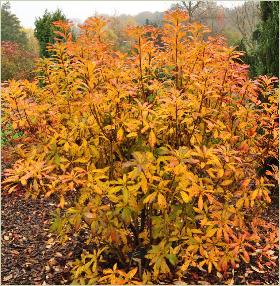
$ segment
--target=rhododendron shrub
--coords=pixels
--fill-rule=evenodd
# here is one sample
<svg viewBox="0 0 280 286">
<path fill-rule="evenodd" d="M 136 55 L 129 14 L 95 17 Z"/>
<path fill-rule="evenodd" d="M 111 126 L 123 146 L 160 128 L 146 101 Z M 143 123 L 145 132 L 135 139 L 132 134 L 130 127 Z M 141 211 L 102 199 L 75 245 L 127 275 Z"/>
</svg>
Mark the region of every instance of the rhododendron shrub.
<svg viewBox="0 0 280 286">
<path fill-rule="evenodd" d="M 205 269 L 209 272 L 224 273 L 244 263 L 249 263 L 252 255 L 259 261 L 258 267 L 274 265 L 273 251 L 277 246 L 277 231 L 273 225 L 265 221 L 262 213 L 270 202 L 271 183 L 266 176 L 259 177 L 257 171 L 266 156 L 278 156 L 278 91 L 272 87 L 277 79 L 263 76 L 253 81 L 248 78 L 248 66 L 241 64 L 239 58 L 241 53 L 228 46 L 221 37 L 207 38 L 208 28 L 196 23 L 189 23 L 185 12 L 177 10 L 165 14 L 163 27 L 132 27 L 127 31 L 132 40 L 130 55 L 114 50 L 107 34 L 106 21 L 102 18 L 89 18 L 81 28 L 81 34 L 76 42 L 72 42 L 69 23 L 58 23 L 60 40 L 50 47 L 53 56 L 40 62 L 37 82 L 11 81 L 3 91 L 4 120 L 12 123 L 14 129 L 24 133 L 21 143 L 14 150 L 18 157 L 13 167 L 5 171 L 5 188 L 11 192 L 23 187 L 29 195 L 43 194 L 47 197 L 56 193 L 60 198 L 59 206 L 65 209 L 63 216 L 58 211 L 53 222 L 52 229 L 57 231 L 62 241 L 83 229 L 88 233 L 88 243 L 94 246 L 92 251 L 85 251 L 73 265 L 73 279 L 78 284 L 115 284 L 154 283 L 181 279 L 194 269 Z M 67 200 L 67 192 L 75 196 L 74 204 Z M 266 98 L 266 104 L 259 101 L 260 96 Z"/>
</svg>

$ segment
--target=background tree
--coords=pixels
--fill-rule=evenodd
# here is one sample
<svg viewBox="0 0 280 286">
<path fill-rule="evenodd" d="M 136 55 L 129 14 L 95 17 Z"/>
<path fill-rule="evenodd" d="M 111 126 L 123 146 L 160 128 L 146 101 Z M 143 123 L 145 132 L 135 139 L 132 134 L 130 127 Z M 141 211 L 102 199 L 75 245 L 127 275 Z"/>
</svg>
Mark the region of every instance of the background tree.
<svg viewBox="0 0 280 286">
<path fill-rule="evenodd" d="M 229 22 L 236 27 L 240 34 L 242 38 L 242 42 L 245 46 L 247 50 L 250 49 L 254 49 L 254 42 L 252 39 L 252 35 L 257 26 L 257 25 L 260 21 L 260 15 L 259 2 L 251 1 L 246 1 L 242 6 L 238 6 L 234 8 L 230 14 L 229 18 Z"/>
<path fill-rule="evenodd" d="M 53 24 L 54 21 L 58 21 L 60 20 L 65 21 L 66 17 L 61 10 L 57 9 L 56 11 L 52 13 L 45 10 L 45 12 L 43 16 L 35 20 L 35 29 L 34 34 L 37 39 L 38 39 L 40 48 L 40 56 L 43 57 L 48 57 L 51 55 L 50 54 L 47 50 L 47 45 L 50 43 L 54 43 L 54 38 L 58 36 L 53 33 L 56 29 L 54 25 Z"/>
<path fill-rule="evenodd" d="M 258 74 L 267 74 L 272 75 L 279 76 L 279 1 L 262 1 L 260 5 L 261 21 L 257 28 L 253 34 L 253 38 L 256 42 L 256 69 Z"/>
<path fill-rule="evenodd" d="M 204 15 L 207 9 L 206 7 L 207 7 L 208 2 L 206 1 L 197 1 L 188 0 L 184 1 L 181 1 L 175 4 L 171 5 L 171 10 L 175 10 L 178 8 L 179 8 L 188 12 L 189 17 L 188 20 L 190 22 L 197 21 L 201 22 L 200 21 Z"/>
<path fill-rule="evenodd" d="M 190 0 L 186 1 L 181 1 L 180 3 L 173 5 L 174 10 L 178 7 L 188 12 L 189 18 L 189 22 L 198 22 L 203 24 L 211 29 L 210 35 L 215 35 L 223 33 L 227 30 L 228 26 L 226 22 L 227 20 L 225 16 L 225 10 L 223 6 L 218 6 L 216 2 L 212 1 L 193 1 Z"/>
<path fill-rule="evenodd" d="M 141 25 L 145 25 L 147 21 L 148 20 L 150 24 L 153 23 L 158 25 L 162 24 L 163 17 L 163 13 L 161 12 L 154 12 L 154 13 L 147 11 L 143 11 L 145 12 L 138 13 L 138 14 L 134 16 L 135 21 L 139 24 Z"/>
<path fill-rule="evenodd" d="M 181 1 L 181 4 L 178 4 L 187 11 L 189 15 L 189 20 L 191 23 L 194 19 L 195 18 L 200 17 L 205 13 L 205 9 L 207 2 L 208 1 L 193 1 L 187 0 L 189 1 Z"/>
<path fill-rule="evenodd" d="M 138 24 L 132 16 L 122 15 L 118 16 L 113 16 L 108 18 L 109 21 L 107 25 L 108 36 L 110 39 L 114 44 L 114 49 L 124 52 L 129 52 L 131 49 L 131 39 L 127 33 L 127 30 L 128 26 L 135 26 Z"/>
<path fill-rule="evenodd" d="M 23 30 L 25 33 L 27 38 L 27 42 L 26 49 L 31 52 L 32 52 L 37 55 L 39 55 L 39 44 L 37 39 L 34 35 L 34 30 L 30 28 L 23 28 Z"/>
<path fill-rule="evenodd" d="M 16 15 L 12 14 L 10 10 L 11 9 L 9 1 L 1 5 L 1 81 L 6 81 L 12 79 L 29 79 L 29 80 L 33 79 L 34 73 L 32 73 L 34 66 L 35 61 L 37 57 L 36 44 L 36 38 L 32 37 L 30 29 L 24 29 L 20 24 L 20 22 Z"/>
<path fill-rule="evenodd" d="M 7 2 L 1 5 L 1 41 L 5 41 L 14 42 L 20 44 L 20 45 L 25 47 L 26 46 L 28 41 L 26 35 L 22 29 L 19 19 L 15 15 L 11 13 L 10 8 L 10 4 L 11 3 Z"/>
</svg>

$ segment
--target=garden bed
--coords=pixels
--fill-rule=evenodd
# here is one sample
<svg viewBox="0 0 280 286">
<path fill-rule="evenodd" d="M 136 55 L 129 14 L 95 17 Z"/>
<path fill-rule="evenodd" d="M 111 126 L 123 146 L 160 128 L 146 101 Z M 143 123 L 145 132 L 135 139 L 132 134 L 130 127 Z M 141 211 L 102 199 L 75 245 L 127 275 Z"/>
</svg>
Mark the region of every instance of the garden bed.
<svg viewBox="0 0 280 286">
<path fill-rule="evenodd" d="M 31 200 L 24 200 L 24 192 L 8 194 L 5 191 L 2 195 L 2 208 L 1 212 L 2 224 L 2 256 L 1 269 L 2 285 L 40 285 L 44 284 L 59 285 L 69 285 L 71 281 L 70 267 L 67 263 L 79 257 L 83 247 L 84 237 L 80 236 L 68 241 L 63 245 L 56 243 L 56 236 L 49 232 L 51 217 L 50 213 L 56 209 L 57 202 L 55 198 L 46 200 L 42 197 Z M 258 285 L 263 284 L 278 285 L 279 269 L 277 260 L 277 267 L 268 269 L 264 272 L 260 270 L 252 264 L 242 265 L 234 274 L 230 273 L 221 282 L 219 278 L 213 274 L 209 274 L 195 271 L 192 274 L 185 277 L 185 283 L 190 284 L 223 284 L 227 283 L 240 284 L 254 284 Z M 265 216 L 268 221 L 278 225 L 278 204 L 272 203 Z M 277 198 L 272 201 L 277 202 Z"/>
</svg>

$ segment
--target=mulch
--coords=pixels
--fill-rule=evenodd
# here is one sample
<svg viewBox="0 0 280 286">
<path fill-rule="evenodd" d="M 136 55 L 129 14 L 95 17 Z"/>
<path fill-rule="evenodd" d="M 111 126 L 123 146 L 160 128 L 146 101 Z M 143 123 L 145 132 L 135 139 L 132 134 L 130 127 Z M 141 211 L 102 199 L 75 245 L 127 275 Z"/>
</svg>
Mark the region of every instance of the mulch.
<svg viewBox="0 0 280 286">
<path fill-rule="evenodd" d="M 2 193 L 1 204 L 2 205 L 1 214 L 2 253 L 1 264 L 1 284 L 16 285 L 40 285 L 44 284 L 57 285 L 67 285 L 71 283 L 70 271 L 69 266 L 65 263 L 75 259 L 75 248 L 78 242 L 69 240 L 68 242 L 62 245 L 55 243 L 56 239 L 55 235 L 49 232 L 51 218 L 50 213 L 56 209 L 56 202 L 52 200 L 45 200 L 42 198 L 24 200 L 24 195 L 19 193 L 14 193 L 10 194 Z"/>
<path fill-rule="evenodd" d="M 74 260 L 80 256 L 83 246 L 81 237 L 74 237 L 62 245 L 56 242 L 56 235 L 49 232 L 51 217 L 50 213 L 56 209 L 58 202 L 54 197 L 47 200 L 42 197 L 35 199 L 24 199 L 24 194 L 19 192 L 10 194 L 3 192 L 1 202 L 2 207 L 1 211 L 2 233 L 1 285 L 67 285 L 71 284 L 71 276 L 69 262 Z M 240 285 L 269 285 L 278 285 L 279 267 L 272 269 L 268 269 L 263 273 L 259 273 L 249 265 L 243 265 L 235 272 L 234 277 L 230 275 L 221 283 L 217 276 L 201 272 L 195 272 L 184 279 L 188 284 L 201 284 L 199 285 L 232 283 Z M 278 205 L 273 203 L 266 213 L 266 217 L 271 221 L 278 225 Z"/>
</svg>

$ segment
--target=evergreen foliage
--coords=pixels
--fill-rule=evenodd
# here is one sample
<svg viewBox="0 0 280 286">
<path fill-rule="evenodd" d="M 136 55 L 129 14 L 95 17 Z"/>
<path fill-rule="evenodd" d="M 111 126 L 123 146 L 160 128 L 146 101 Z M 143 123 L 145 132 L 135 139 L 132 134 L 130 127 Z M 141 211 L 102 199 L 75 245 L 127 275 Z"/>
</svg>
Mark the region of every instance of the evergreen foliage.
<svg viewBox="0 0 280 286">
<path fill-rule="evenodd" d="M 279 1 L 262 1 L 260 5 L 261 13 L 261 22 L 256 30 L 253 34 L 253 40 L 256 41 L 256 50 L 252 54 L 252 56 L 255 56 L 255 61 L 254 65 L 251 69 L 253 75 L 267 74 L 270 75 L 278 76 L 279 72 Z"/>
<path fill-rule="evenodd" d="M 50 43 L 52 44 L 54 43 L 57 36 L 54 32 L 56 29 L 54 25 L 53 26 L 53 22 L 61 20 L 64 21 L 66 20 L 66 17 L 61 10 L 57 9 L 56 11 L 52 13 L 45 10 L 45 12 L 43 16 L 35 20 L 35 29 L 34 34 L 37 39 L 38 39 L 40 47 L 40 56 L 43 57 L 50 57 L 50 53 L 47 49 L 47 45 Z"/>
<path fill-rule="evenodd" d="M 15 15 L 11 13 L 10 8 L 10 4 L 9 2 L 5 2 L 1 7 L 1 41 L 5 41 L 18 43 L 22 46 L 27 46 L 27 38 L 25 33 L 22 29 L 19 19 Z"/>
</svg>

